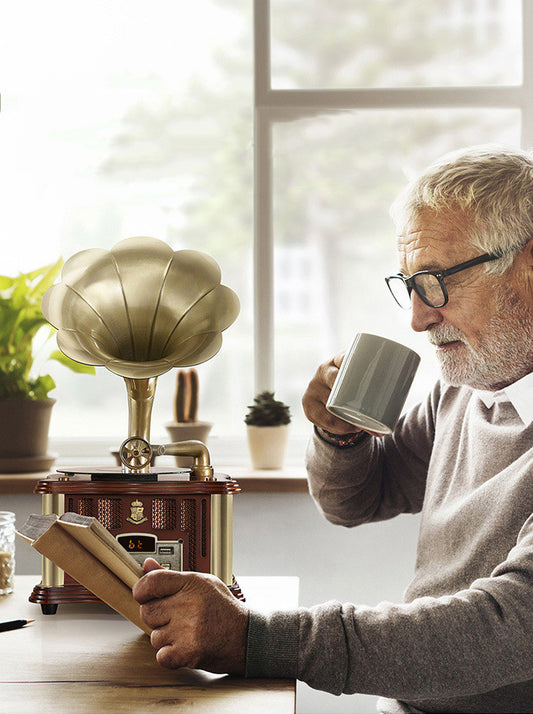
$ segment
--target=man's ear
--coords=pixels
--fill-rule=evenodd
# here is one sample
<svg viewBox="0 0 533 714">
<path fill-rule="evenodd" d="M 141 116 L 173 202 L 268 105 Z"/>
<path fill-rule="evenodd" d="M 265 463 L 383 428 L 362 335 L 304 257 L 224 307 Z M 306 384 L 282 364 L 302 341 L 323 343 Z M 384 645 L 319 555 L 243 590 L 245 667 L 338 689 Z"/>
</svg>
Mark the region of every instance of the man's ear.
<svg viewBox="0 0 533 714">
<path fill-rule="evenodd" d="M 533 239 L 529 240 L 515 260 L 515 264 L 517 271 L 515 274 L 518 278 L 518 285 L 521 285 L 527 296 L 528 300 L 533 301 Z"/>
</svg>

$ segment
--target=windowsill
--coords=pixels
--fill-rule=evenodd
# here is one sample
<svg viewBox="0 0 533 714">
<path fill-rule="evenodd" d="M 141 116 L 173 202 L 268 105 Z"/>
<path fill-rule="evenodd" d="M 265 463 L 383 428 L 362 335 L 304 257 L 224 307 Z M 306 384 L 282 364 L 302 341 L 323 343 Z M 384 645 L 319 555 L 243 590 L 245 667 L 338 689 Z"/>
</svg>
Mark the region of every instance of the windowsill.
<svg viewBox="0 0 533 714">
<path fill-rule="evenodd" d="M 207 444 L 215 472 L 226 474 L 237 480 L 244 493 L 304 493 L 308 491 L 304 459 L 305 450 L 308 439 L 304 437 L 294 437 L 289 441 L 284 468 L 277 470 L 257 470 L 252 467 L 246 444 L 244 439 L 210 439 Z M 51 441 L 49 451 L 60 455 L 49 471 L 43 472 L 0 474 L 0 494 L 17 494 L 32 493 L 35 483 L 61 467 L 102 467 L 117 466 L 110 453 L 109 442 L 95 439 Z M 174 457 L 162 456 L 157 459 L 156 466 L 176 468 Z"/>
</svg>

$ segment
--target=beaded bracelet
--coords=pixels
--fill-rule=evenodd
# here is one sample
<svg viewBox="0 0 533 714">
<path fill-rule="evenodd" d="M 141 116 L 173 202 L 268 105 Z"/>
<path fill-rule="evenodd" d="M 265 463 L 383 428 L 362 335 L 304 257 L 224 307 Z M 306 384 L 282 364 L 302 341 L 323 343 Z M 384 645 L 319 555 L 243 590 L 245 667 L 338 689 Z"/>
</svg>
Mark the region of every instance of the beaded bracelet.
<svg viewBox="0 0 533 714">
<path fill-rule="evenodd" d="M 341 435 L 332 433 L 320 427 L 315 427 L 315 430 L 319 437 L 325 441 L 340 448 L 345 448 L 353 446 L 361 441 L 365 436 L 369 436 L 368 432 L 362 431 L 355 433 L 350 433 Z"/>
</svg>

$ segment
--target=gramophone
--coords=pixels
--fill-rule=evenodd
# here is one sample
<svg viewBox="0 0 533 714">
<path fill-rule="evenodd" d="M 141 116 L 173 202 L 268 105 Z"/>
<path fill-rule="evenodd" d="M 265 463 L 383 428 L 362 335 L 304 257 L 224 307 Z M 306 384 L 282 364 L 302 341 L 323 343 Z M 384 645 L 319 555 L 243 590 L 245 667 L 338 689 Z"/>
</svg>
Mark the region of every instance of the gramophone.
<svg viewBox="0 0 533 714">
<path fill-rule="evenodd" d="M 221 332 L 232 324 L 239 312 L 239 299 L 231 289 L 222 285 L 219 265 L 207 254 L 191 250 L 174 251 L 164 242 L 153 238 L 135 237 L 118 242 L 111 250 L 91 249 L 74 254 L 64 265 L 60 282 L 49 288 L 42 301 L 43 316 L 57 329 L 57 343 L 62 352 L 76 361 L 92 365 L 102 365 L 125 380 L 128 404 L 128 434 L 119 451 L 121 465 L 107 468 L 61 468 L 36 484 L 35 493 L 41 494 L 43 515 L 70 512 L 96 517 L 140 564 L 150 555 L 166 568 L 210 573 L 219 577 L 238 598 L 243 596 L 233 575 L 232 546 L 233 495 L 241 490 L 234 478 L 214 472 L 206 444 L 194 440 L 165 444 L 150 443 L 150 424 L 157 377 L 173 368 L 197 365 L 215 356 L 222 344 Z M 41 583 L 35 586 L 29 601 L 40 604 L 44 614 L 54 614 L 61 603 L 100 602 L 96 597 L 47 559 L 43 558 Z M 176 469 L 151 467 L 155 455 L 192 456 L 192 468 Z"/>
</svg>

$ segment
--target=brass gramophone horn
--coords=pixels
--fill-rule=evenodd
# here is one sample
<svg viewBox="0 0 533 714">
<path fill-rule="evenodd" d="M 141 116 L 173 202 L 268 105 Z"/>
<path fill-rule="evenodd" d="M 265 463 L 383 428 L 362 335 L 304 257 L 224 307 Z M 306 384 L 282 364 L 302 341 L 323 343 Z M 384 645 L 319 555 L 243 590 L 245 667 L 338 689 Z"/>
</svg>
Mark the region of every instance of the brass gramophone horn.
<svg viewBox="0 0 533 714">
<path fill-rule="evenodd" d="M 134 237 L 119 242 L 111 250 L 89 249 L 75 254 L 64 265 L 60 281 L 46 292 L 42 301 L 42 314 L 58 331 L 57 340 L 60 350 L 74 360 L 89 365 L 102 365 L 125 379 L 128 397 L 128 436 L 150 441 L 150 422 L 157 377 L 174 367 L 186 367 L 207 361 L 219 351 L 222 343 L 221 332 L 233 323 L 239 312 L 239 300 L 231 289 L 220 284 L 221 271 L 214 259 L 204 253 L 191 250 L 174 251 L 163 241 L 147 237 Z"/>
</svg>

